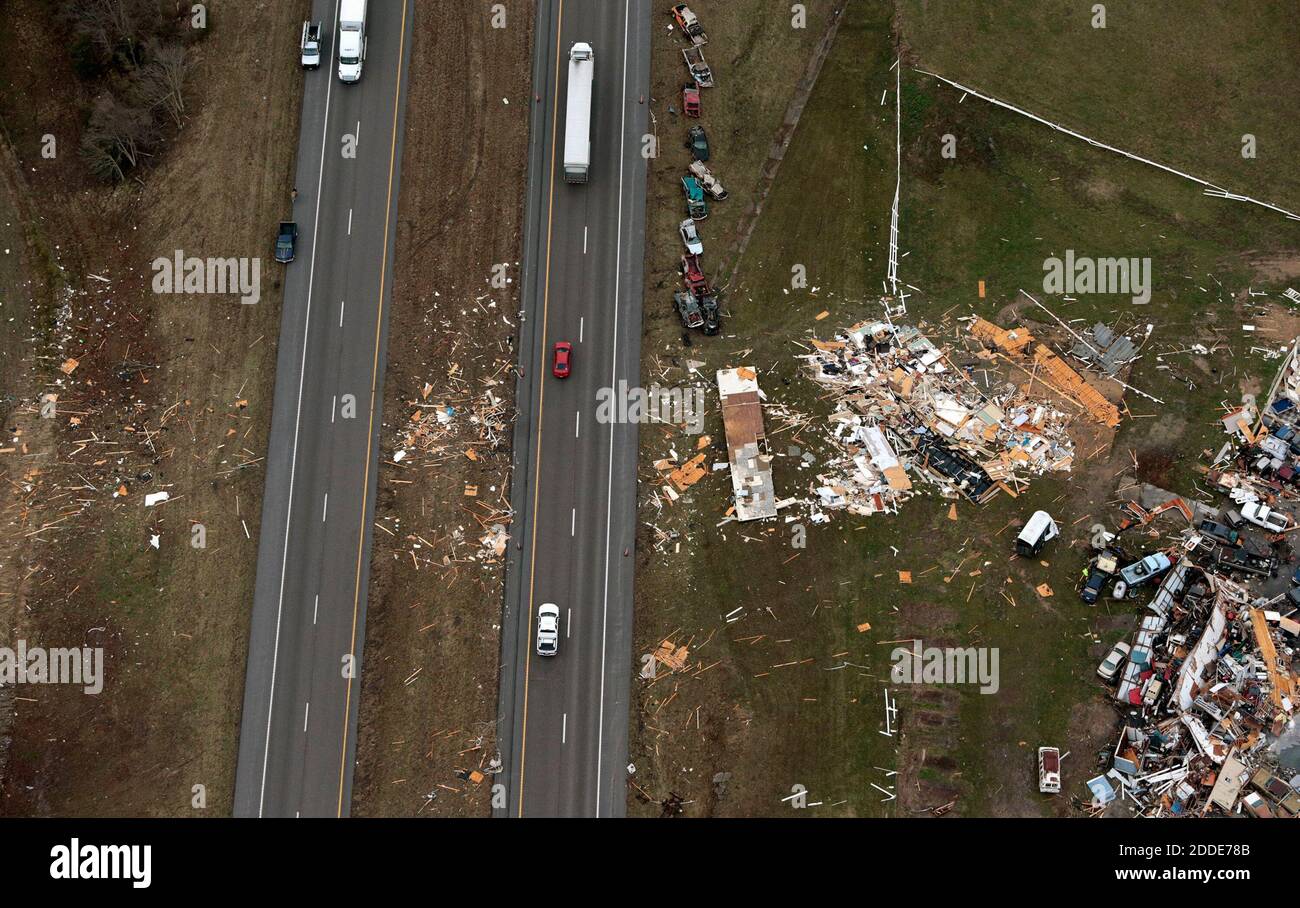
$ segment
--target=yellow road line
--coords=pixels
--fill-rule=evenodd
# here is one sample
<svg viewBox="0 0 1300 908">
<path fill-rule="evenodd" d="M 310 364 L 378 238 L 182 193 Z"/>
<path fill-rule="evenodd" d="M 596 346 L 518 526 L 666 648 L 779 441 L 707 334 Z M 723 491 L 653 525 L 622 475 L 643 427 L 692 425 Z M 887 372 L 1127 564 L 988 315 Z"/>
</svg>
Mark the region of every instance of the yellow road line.
<svg viewBox="0 0 1300 908">
<path fill-rule="evenodd" d="M 397 132 L 404 48 L 405 28 L 408 4 L 403 1 L 395 86 L 393 118 L 384 230 L 384 240 L 382 248 L 378 315 L 376 323 L 374 355 L 372 369 L 371 398 L 360 521 L 350 652 L 355 658 L 362 560 L 367 530 L 366 513 L 376 397 L 378 385 L 378 370 L 384 306 L 384 290 L 395 165 L 395 155 L 398 136 Z M 353 671 L 349 674 L 343 719 L 343 732 L 336 818 L 342 815 L 351 691 L 356 662 L 354 657 Z"/>
<path fill-rule="evenodd" d="M 560 71 L 563 0 L 559 0 L 555 35 L 557 48 L 556 54 L 552 120 L 552 142 L 549 167 L 550 175 L 548 204 L 546 265 L 544 271 L 543 308 L 541 338 L 543 346 L 543 360 L 536 377 L 539 381 L 539 395 L 537 421 L 535 474 L 532 488 L 533 500 L 531 530 L 529 590 L 527 616 L 527 635 L 525 641 L 525 683 L 520 752 L 520 767 L 518 801 L 518 816 L 522 817 L 527 728 L 528 700 L 532 647 L 532 624 L 536 554 L 538 498 L 542 444 L 542 416 L 544 408 L 545 374 L 545 347 L 549 294 L 549 275 L 551 260 L 551 245 L 554 189 L 555 183 L 555 154 L 558 125 L 558 90 Z"/>
</svg>

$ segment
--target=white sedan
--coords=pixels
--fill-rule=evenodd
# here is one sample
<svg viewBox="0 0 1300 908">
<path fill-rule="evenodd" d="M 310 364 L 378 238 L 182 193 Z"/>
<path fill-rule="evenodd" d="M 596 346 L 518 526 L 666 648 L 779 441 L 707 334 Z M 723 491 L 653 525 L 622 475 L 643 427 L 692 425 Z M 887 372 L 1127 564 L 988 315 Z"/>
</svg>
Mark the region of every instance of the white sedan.
<svg viewBox="0 0 1300 908">
<path fill-rule="evenodd" d="M 558 651 L 559 627 L 559 609 L 554 603 L 544 603 L 538 609 L 538 623 L 536 641 L 536 653 L 541 656 L 554 656 Z"/>
<path fill-rule="evenodd" d="M 1244 519 L 1271 532 L 1278 533 L 1285 531 L 1291 525 L 1287 514 L 1270 508 L 1259 502 L 1249 502 L 1241 507 L 1241 514 Z"/>
<path fill-rule="evenodd" d="M 688 217 L 679 224 L 679 233 L 688 253 L 695 255 L 703 255 L 703 246 L 694 219 Z"/>
<path fill-rule="evenodd" d="M 1115 644 L 1098 668 L 1097 675 L 1107 682 L 1113 681 L 1118 674 L 1125 659 L 1129 656 L 1131 648 L 1128 643 L 1121 641 Z"/>
</svg>

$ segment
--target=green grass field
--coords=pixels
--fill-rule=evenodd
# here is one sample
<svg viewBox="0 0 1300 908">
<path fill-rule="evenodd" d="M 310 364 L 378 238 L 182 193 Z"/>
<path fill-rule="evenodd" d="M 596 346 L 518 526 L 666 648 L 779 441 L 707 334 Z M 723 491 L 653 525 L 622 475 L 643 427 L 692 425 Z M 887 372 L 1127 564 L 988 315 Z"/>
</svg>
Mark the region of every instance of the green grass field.
<svg viewBox="0 0 1300 908">
<path fill-rule="evenodd" d="M 936 341 L 954 336 L 953 318 L 974 313 L 1004 324 L 1027 317 L 1035 334 L 1055 341 L 1064 334 L 1016 292 L 1023 287 L 1078 329 L 1096 321 L 1152 334 L 1126 380 L 1164 403 L 1126 395 L 1131 414 L 1102 452 L 1081 449 L 1074 473 L 1035 481 L 1018 499 L 1003 494 L 983 509 L 959 501 L 957 522 L 946 519 L 949 501 L 913 499 L 898 516 L 860 519 L 839 512 L 829 526 L 809 527 L 807 549 L 794 549 L 786 523 L 715 526 L 730 502 L 726 473 L 711 475 L 664 512 L 643 506 L 642 519 L 681 534 L 681 552 L 648 556 L 638 570 L 638 648 L 690 640 L 699 675 L 646 682 L 633 716 L 636 782 L 654 801 L 675 792 L 695 814 L 788 814 L 791 785 L 804 784 L 821 815 L 905 815 L 956 799 L 956 813 L 971 815 L 1039 814 L 1066 809 L 1066 799 L 1041 799 L 1033 788 L 1033 751 L 1045 743 L 1072 751 L 1067 786 L 1090 775 L 1092 753 L 1110 738 L 1112 717 L 1092 672 L 1106 647 L 1130 628 L 1137 607 L 1110 603 L 1087 609 L 1073 592 L 1093 523 L 1115 523 L 1116 488 L 1137 458 L 1138 477 L 1195 496 L 1200 452 L 1222 444 L 1217 407 L 1268 385 L 1277 365 L 1249 348 L 1284 344 L 1293 320 L 1278 302 L 1245 293 L 1283 289 L 1296 254 L 1296 225 L 1256 206 L 1205 197 L 1196 185 L 1094 148 L 943 85 L 905 66 L 903 73 L 903 180 L 900 278 L 921 290 L 908 299 L 909 322 L 929 325 Z M 757 365 L 770 403 L 825 417 L 830 407 L 798 372 L 796 341 L 879 315 L 894 178 L 893 48 L 888 17 L 856 3 L 849 10 L 728 292 L 723 336 L 681 349 L 673 324 L 650 327 L 645 350 L 649 378 L 684 380 L 684 360 L 703 360 L 702 377 L 725 365 Z M 901 20 L 910 64 L 942 73 L 1121 145 L 1139 123 L 1147 130 L 1131 149 L 1285 204 L 1293 176 L 1261 153 L 1252 179 L 1235 179 L 1240 158 L 1214 150 L 1215 135 L 1245 130 L 1219 108 L 1192 109 L 1204 92 L 1186 72 L 1152 72 L 1164 47 L 1179 45 L 1179 59 L 1213 48 L 1219 96 L 1264 113 L 1285 143 L 1287 103 L 1254 62 L 1234 68 L 1224 56 L 1283 56 L 1289 23 L 1251 23 L 1256 45 L 1215 37 L 1209 26 L 1143 14 L 1144 38 L 1119 33 L 1117 8 L 1104 38 L 1127 65 L 1107 68 L 1097 50 L 1074 50 L 1061 3 L 1033 13 L 982 14 L 956 4 L 907 3 Z M 881 736 L 891 640 L 915 637 L 930 645 L 998 647 L 1002 688 L 994 696 L 957 688 L 893 689 L 902 733 Z M 1079 255 L 1150 257 L 1154 290 L 1147 306 L 1118 295 L 1048 298 L 1043 292 L 1043 260 L 1071 248 Z M 792 437 L 768 409 L 778 496 L 806 495 L 817 468 L 802 470 L 785 453 L 791 443 L 822 457 L 815 431 Z M 1041 507 L 1054 513 L 1064 535 L 1039 561 L 1013 558 L 1010 523 Z M 683 442 L 643 431 L 643 465 Z M 808 289 L 790 288 L 794 265 L 806 266 Z M 956 160 L 939 156 L 945 133 L 957 139 Z M 889 802 L 870 784 L 896 785 L 900 800 Z M 1192 343 L 1205 344 L 1209 354 L 1167 353 Z M 731 773 L 721 796 L 710 782 L 718 771 Z M 1012 66 L 1005 51 L 1014 30 L 1020 43 Z M 739 606 L 745 618 L 729 624 L 722 617 Z M 717 413 L 705 430 L 721 441 Z"/>
</svg>

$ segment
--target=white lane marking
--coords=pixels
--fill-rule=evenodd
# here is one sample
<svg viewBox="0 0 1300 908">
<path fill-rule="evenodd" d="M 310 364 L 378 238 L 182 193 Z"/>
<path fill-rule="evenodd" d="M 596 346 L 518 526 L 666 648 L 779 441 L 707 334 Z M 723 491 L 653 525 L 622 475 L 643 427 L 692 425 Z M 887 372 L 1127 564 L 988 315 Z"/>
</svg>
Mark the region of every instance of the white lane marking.
<svg viewBox="0 0 1300 908">
<path fill-rule="evenodd" d="M 580 344 L 583 340 L 583 338 L 585 323 L 585 316 L 580 317 L 580 323 L 579 340 Z"/>
<path fill-rule="evenodd" d="M 314 599 L 313 620 L 313 625 L 316 625 L 317 623 L 319 600 L 319 594 L 316 594 Z"/>
<path fill-rule="evenodd" d="M 576 507 L 571 510 L 571 537 L 575 535 L 576 525 Z"/>
<path fill-rule="evenodd" d="M 336 414 L 337 410 L 337 395 L 334 395 L 332 400 L 331 411 L 331 424 L 335 423 Z"/>
<path fill-rule="evenodd" d="M 340 306 L 339 327 L 343 327 L 345 309 L 346 301 L 341 299 Z"/>
<path fill-rule="evenodd" d="M 598 720 L 596 791 L 596 816 L 600 816 L 603 748 L 603 727 L 605 692 L 610 551 L 612 510 L 612 484 L 615 446 L 614 441 L 614 421 L 610 422 L 610 446 L 607 491 L 605 574 L 602 613 L 600 688 Z M 618 351 L 617 337 L 621 267 L 621 244 L 623 220 L 623 204 L 626 133 L 628 48 L 630 28 L 630 0 L 625 0 L 624 21 L 625 26 L 622 91 L 623 103 L 619 149 L 619 178 L 614 305 L 613 337 L 613 357 L 611 367 L 611 387 L 616 386 Z"/>
<path fill-rule="evenodd" d="M 326 157 L 325 153 L 333 79 L 328 79 L 320 151 L 320 162 L 312 238 L 312 249 L 303 339 L 303 349 L 300 373 L 286 513 L 285 535 L 278 598 L 275 634 L 262 772 L 259 796 L 258 817 L 263 816 L 272 720 L 275 696 L 275 686 L 287 564 L 298 441 L 301 422 L 301 410 L 308 348 L 307 339 L 310 322 L 311 302 L 317 246 L 316 235 L 319 223 L 321 193 Z M 337 48 L 338 5 L 336 2 L 331 42 L 331 60 Z"/>
<path fill-rule="evenodd" d="M 584 224 L 584 232 L 583 255 L 587 254 L 588 250 L 588 226 Z"/>
<path fill-rule="evenodd" d="M 347 231 L 347 235 L 350 236 L 352 231 L 353 208 L 350 208 L 348 214 Z"/>
<path fill-rule="evenodd" d="M 359 148 L 360 135 L 361 129 L 361 121 L 362 120 L 358 119 L 356 125 L 356 130 L 354 134 L 355 138 L 355 146 Z"/>
<path fill-rule="evenodd" d="M 304 733 L 307 731 L 310 707 L 310 702 L 308 701 L 305 706 L 303 729 Z"/>
<path fill-rule="evenodd" d="M 575 437 L 579 437 L 580 433 L 580 418 L 581 414 L 580 411 L 575 411 Z"/>
<path fill-rule="evenodd" d="M 572 622 L 571 624 L 572 609 L 570 606 L 566 611 L 566 639 L 571 638 L 571 630 Z"/>
<path fill-rule="evenodd" d="M 562 744 L 567 743 L 567 712 L 563 713 L 562 730 Z"/>
<path fill-rule="evenodd" d="M 323 509 L 322 514 L 322 522 L 325 522 L 327 514 L 328 506 L 328 493 L 326 493 L 324 497 Z"/>
</svg>

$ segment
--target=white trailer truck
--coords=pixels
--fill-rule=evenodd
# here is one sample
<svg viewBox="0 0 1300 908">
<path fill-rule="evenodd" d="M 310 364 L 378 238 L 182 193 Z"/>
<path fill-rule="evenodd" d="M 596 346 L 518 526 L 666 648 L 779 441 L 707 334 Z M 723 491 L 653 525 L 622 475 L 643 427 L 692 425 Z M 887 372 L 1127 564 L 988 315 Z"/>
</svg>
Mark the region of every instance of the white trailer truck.
<svg viewBox="0 0 1300 908">
<path fill-rule="evenodd" d="M 340 80 L 345 83 L 354 83 L 359 81 L 366 52 L 366 36 L 365 31 L 367 7 L 367 0 L 341 0 L 339 23 L 339 61 L 338 72 Z"/>
<path fill-rule="evenodd" d="M 569 183 L 587 183 L 589 174 L 591 146 L 590 131 L 594 68 L 594 58 L 591 46 L 580 41 L 572 46 L 570 54 L 564 161 L 565 180 Z"/>
</svg>

